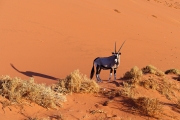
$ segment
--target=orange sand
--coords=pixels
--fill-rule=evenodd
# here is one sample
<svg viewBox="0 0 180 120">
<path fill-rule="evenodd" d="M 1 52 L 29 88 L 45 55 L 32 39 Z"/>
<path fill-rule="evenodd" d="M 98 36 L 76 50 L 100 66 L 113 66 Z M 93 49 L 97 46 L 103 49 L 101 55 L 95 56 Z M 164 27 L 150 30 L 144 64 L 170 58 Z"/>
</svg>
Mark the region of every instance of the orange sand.
<svg viewBox="0 0 180 120">
<path fill-rule="evenodd" d="M 170 68 L 180 68 L 180 50 L 179 46 L 180 34 L 180 0 L 115 0 L 111 1 L 107 0 L 76 0 L 55 0 L 51 1 L 47 0 L 32 0 L 28 1 L 20 0 L 0 0 L 0 57 L 0 75 L 9 75 L 13 77 L 17 76 L 23 79 L 29 79 L 30 75 L 34 77 L 36 82 L 41 83 L 45 83 L 49 85 L 56 82 L 55 78 L 64 78 L 71 72 L 76 69 L 89 76 L 93 60 L 98 57 L 110 56 L 114 49 L 114 42 L 116 41 L 118 50 L 124 40 L 127 40 L 121 51 L 121 64 L 117 72 L 117 77 L 119 78 L 128 70 L 134 66 L 142 67 L 151 64 L 162 70 L 166 70 Z M 103 80 L 107 80 L 109 76 L 109 71 L 101 71 L 101 77 Z M 11 112 L 4 114 L 1 110 L 1 119 L 10 119 Z M 16 114 L 11 116 L 12 118 L 17 115 Z M 15 69 L 10 65 L 12 64 L 15 68 Z M 77 105 L 75 109 L 79 109 Z M 88 96 L 85 95 L 83 98 Z"/>
</svg>

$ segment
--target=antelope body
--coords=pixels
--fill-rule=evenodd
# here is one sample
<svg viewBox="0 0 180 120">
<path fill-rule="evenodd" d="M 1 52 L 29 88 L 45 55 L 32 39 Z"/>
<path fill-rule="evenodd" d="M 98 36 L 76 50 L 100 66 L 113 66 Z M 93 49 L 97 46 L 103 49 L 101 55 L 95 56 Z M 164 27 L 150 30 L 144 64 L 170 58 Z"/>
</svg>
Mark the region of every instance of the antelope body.
<svg viewBox="0 0 180 120">
<path fill-rule="evenodd" d="M 124 41 L 119 50 L 118 51 L 117 53 L 116 50 L 116 42 L 115 45 L 115 52 L 112 52 L 112 56 L 106 57 L 97 57 L 95 60 L 94 58 L 93 65 L 90 76 L 91 80 L 93 78 L 94 74 L 95 71 L 94 66 L 96 67 L 96 76 L 97 82 L 101 82 L 103 81 L 99 78 L 101 77 L 99 76 L 102 69 L 105 70 L 110 70 L 109 82 L 111 79 L 111 78 L 113 70 L 114 70 L 114 80 L 116 80 L 116 69 L 119 67 L 120 63 L 120 55 L 121 55 L 120 51 L 125 42 L 126 41 Z"/>
</svg>

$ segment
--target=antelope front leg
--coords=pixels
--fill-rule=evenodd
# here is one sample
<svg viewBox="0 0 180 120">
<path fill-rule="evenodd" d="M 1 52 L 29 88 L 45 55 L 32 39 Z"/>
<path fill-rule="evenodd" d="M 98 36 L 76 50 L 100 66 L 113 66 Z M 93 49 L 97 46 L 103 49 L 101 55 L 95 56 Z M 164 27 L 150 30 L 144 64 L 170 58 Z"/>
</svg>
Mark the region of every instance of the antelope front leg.
<svg viewBox="0 0 180 120">
<path fill-rule="evenodd" d="M 112 76 L 113 69 L 111 67 L 110 71 L 109 82 L 111 80 L 111 76 Z"/>
<path fill-rule="evenodd" d="M 114 69 L 114 80 L 116 80 L 116 69 Z"/>
</svg>

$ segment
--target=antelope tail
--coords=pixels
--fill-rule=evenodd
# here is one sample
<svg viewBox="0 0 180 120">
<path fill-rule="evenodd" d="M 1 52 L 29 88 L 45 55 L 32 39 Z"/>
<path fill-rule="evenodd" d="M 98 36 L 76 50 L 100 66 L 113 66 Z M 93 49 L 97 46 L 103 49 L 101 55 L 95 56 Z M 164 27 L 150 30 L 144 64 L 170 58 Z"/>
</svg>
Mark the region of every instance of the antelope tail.
<svg viewBox="0 0 180 120">
<path fill-rule="evenodd" d="M 93 62 L 93 66 L 91 70 L 90 79 L 92 79 L 94 75 L 95 70 L 94 69 L 94 64 Z"/>
</svg>

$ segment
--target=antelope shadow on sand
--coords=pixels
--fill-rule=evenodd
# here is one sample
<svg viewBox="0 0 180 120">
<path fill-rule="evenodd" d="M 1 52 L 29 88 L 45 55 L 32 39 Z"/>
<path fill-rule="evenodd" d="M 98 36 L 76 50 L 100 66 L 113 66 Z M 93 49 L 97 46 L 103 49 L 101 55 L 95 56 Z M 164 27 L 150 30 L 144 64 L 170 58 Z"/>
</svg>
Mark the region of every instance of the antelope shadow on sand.
<svg viewBox="0 0 180 120">
<path fill-rule="evenodd" d="M 19 70 L 12 64 L 10 64 L 12 68 L 18 72 L 27 76 L 32 77 L 36 76 L 49 79 L 53 80 L 57 80 L 60 79 L 49 75 L 48 75 L 40 73 L 30 71 L 26 71 L 24 72 Z"/>
</svg>

